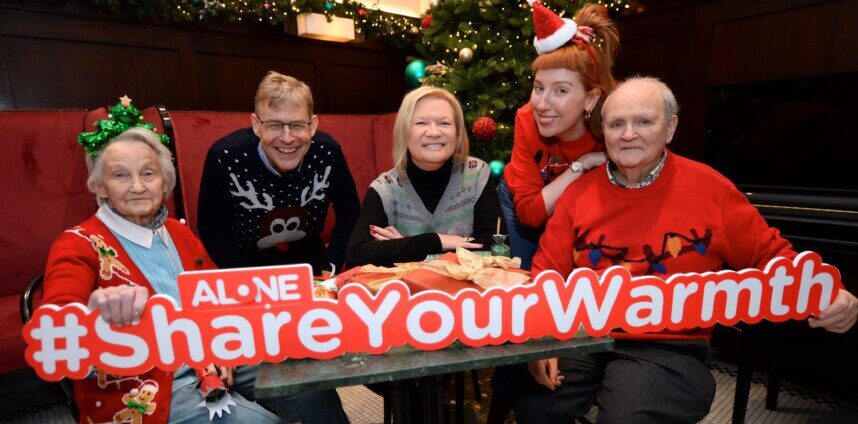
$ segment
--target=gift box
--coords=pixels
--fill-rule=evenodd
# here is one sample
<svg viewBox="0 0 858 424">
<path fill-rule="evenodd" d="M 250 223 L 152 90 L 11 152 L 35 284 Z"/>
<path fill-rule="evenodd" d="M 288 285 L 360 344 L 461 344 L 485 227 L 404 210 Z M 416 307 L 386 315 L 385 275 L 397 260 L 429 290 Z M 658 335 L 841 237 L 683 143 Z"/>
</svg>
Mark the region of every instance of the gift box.
<svg viewBox="0 0 858 424">
<path fill-rule="evenodd" d="M 461 279 L 442 274 L 426 267 L 412 271 L 403 277 L 403 281 L 407 284 L 413 293 L 426 290 L 436 290 L 445 292 L 452 295 L 466 288 L 482 291 L 489 287 L 497 286 L 506 287 L 522 284 L 529 282 L 529 272 L 516 266 L 521 262 L 515 261 L 516 267 L 501 268 L 497 267 L 484 267 L 470 278 L 475 278 L 476 282 L 469 279 Z M 460 258 L 464 258 L 463 254 L 468 255 L 470 260 L 476 259 L 479 264 L 480 260 L 474 253 L 462 250 L 464 251 L 448 252 L 438 257 L 435 261 L 444 261 L 454 264 L 460 264 Z"/>
<path fill-rule="evenodd" d="M 372 293 L 376 293 L 381 287 L 389 281 L 399 279 L 395 273 L 373 272 L 361 272 L 359 271 L 338 281 L 340 285 L 350 283 L 357 283 L 366 286 Z"/>
<path fill-rule="evenodd" d="M 463 251 L 455 253 L 449 252 L 437 257 L 431 262 L 399 264 L 398 271 L 388 272 L 373 272 L 383 267 L 356 267 L 338 276 L 339 285 L 347 283 L 357 283 L 366 286 L 371 292 L 375 293 L 385 284 L 391 280 L 401 280 L 407 285 L 412 293 L 416 293 L 427 290 L 438 290 L 452 295 L 463 289 L 469 288 L 483 291 L 486 287 L 499 286 L 506 287 L 525 283 L 529 281 L 529 272 L 516 267 L 509 267 L 505 269 L 477 265 L 481 270 L 475 277 L 478 284 L 464 277 L 456 278 L 445 274 L 444 264 L 459 265 L 461 255 L 468 255 L 469 260 L 474 260 L 477 255 L 472 252 Z M 363 272 L 367 269 L 373 270 L 369 272 Z M 480 259 L 475 260 L 480 263 Z"/>
</svg>

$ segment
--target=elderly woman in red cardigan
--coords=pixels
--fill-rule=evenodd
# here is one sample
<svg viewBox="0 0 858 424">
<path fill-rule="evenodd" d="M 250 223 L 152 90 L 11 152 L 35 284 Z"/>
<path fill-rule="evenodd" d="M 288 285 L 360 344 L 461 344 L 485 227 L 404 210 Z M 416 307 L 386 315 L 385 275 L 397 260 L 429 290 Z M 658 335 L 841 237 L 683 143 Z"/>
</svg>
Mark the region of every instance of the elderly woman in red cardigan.
<svg viewBox="0 0 858 424">
<path fill-rule="evenodd" d="M 87 161 L 90 172 L 87 182 L 89 190 L 94 193 L 100 206 L 95 215 L 77 226 L 62 233 L 53 244 L 46 267 L 44 302 L 53 304 L 84 303 L 91 309 L 98 309 L 103 320 L 120 326 L 134 325 L 139 318 L 150 295 L 155 293 L 168 295 L 179 301 L 176 279 L 179 272 L 215 268 L 200 241 L 181 223 L 168 217 L 163 201 L 176 185 L 176 173 L 170 152 L 152 131 L 138 127 L 125 131 L 100 148 L 89 146 Z M 193 370 L 185 366 L 174 372 L 153 369 L 138 376 L 113 376 L 96 369 L 90 377 L 74 382 L 75 401 L 79 409 L 81 423 L 125 422 L 142 423 L 209 422 L 211 410 L 223 409 L 219 421 L 240 422 L 281 422 L 279 417 L 244 396 L 252 395 L 256 367 L 241 367 L 239 371 L 210 365 L 206 370 Z M 211 380 L 212 374 L 219 375 L 224 385 L 235 389 L 209 398 L 209 408 L 200 407 L 203 397 L 197 385 L 201 379 Z M 279 411 L 280 404 L 269 406 Z"/>
</svg>

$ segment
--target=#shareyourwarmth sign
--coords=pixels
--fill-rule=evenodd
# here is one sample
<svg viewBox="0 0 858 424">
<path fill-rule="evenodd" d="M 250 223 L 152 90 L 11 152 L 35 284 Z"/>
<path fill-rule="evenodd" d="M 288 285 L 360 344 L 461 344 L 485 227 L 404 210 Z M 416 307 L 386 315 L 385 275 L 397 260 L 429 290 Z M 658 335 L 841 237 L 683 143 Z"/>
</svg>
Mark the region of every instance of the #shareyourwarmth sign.
<svg viewBox="0 0 858 424">
<path fill-rule="evenodd" d="M 507 289 L 463 290 L 453 295 L 431 290 L 412 295 L 403 282 L 389 283 L 373 296 L 363 285 L 351 284 L 342 287 L 337 300 L 313 298 L 311 268 L 306 265 L 183 273 L 178 277 L 182 309 L 170 298 L 159 294 L 150 299 L 139 324 L 120 328 L 105 323 L 97 312 L 89 312 L 82 304 L 40 307 L 22 331 L 27 342 L 26 359 L 43 379 L 85 378 L 91 365 L 114 375 L 138 374 L 154 367 L 173 371 L 185 363 L 198 368 L 211 363 L 230 366 L 282 361 L 287 358 L 332 358 L 347 352 L 385 353 L 390 347 L 405 344 L 424 350 L 442 349 L 457 339 L 470 346 L 485 346 L 549 336 L 559 339 L 573 338 L 581 326 L 591 336 L 603 336 L 617 327 L 631 334 L 712 326 L 717 323 L 731 325 L 741 320 L 749 323 L 805 318 L 827 308 L 841 287 L 839 271 L 812 252 L 804 252 L 792 260 L 777 257 L 762 270 L 754 269 L 697 274 L 676 274 L 665 280 L 652 276 L 632 278 L 624 267 L 612 267 L 599 276 L 591 269 L 577 269 L 565 279 L 555 271 L 544 271 L 531 284 Z"/>
</svg>

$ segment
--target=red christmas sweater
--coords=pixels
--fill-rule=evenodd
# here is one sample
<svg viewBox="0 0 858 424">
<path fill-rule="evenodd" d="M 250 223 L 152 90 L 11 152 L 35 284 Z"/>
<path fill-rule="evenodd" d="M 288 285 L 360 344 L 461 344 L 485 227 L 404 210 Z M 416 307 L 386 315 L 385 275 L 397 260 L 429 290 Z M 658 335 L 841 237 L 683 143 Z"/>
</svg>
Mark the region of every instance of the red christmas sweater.
<svg viewBox="0 0 858 424">
<path fill-rule="evenodd" d="M 87 304 L 90 295 L 95 288 L 121 285 L 131 283 L 145 287 L 154 295 L 153 289 L 140 270 L 130 259 L 118 240 L 98 218 L 94 216 L 79 225 L 61 234 L 53 243 L 46 266 L 43 303 L 48 303 L 61 305 L 73 302 Z M 80 423 L 123 422 L 168 423 L 173 376 L 173 372 L 152 369 L 148 372 L 137 376 L 114 376 L 99 370 L 85 379 L 74 381 L 74 391 L 75 401 L 80 411 Z M 183 225 L 173 219 L 168 219 L 165 225 L 176 248 L 186 271 L 212 269 L 214 265 L 200 241 Z"/>
<path fill-rule="evenodd" d="M 626 266 L 633 276 L 651 275 L 665 279 L 675 273 L 698 273 L 728 269 L 760 268 L 777 255 L 790 258 L 796 256 L 790 243 L 780 236 L 779 231 L 768 226 L 757 210 L 729 180 L 710 167 L 668 152 L 664 168 L 653 183 L 643 188 L 633 189 L 616 186 L 609 182 L 604 165 L 580 177 L 561 197 L 541 239 L 533 261 L 532 276 L 544 270 L 556 270 L 566 277 L 575 267 L 589 267 L 599 273 L 614 265 Z M 709 339 L 712 328 L 696 328 L 677 332 L 667 331 L 634 335 L 614 330 L 610 335 L 618 339 L 669 340 Z"/>
<path fill-rule="evenodd" d="M 588 131 L 578 139 L 565 141 L 553 137 L 545 138 L 540 135 L 535 121 L 530 103 L 517 110 L 515 122 L 514 143 L 510 161 L 504 169 L 504 179 L 513 196 L 514 205 L 517 217 L 524 224 L 530 227 L 539 227 L 546 222 L 548 216 L 541 190 L 558 176 L 567 170 L 570 164 L 586 153 L 604 150 L 604 146 L 595 139 L 592 134 Z"/>
</svg>

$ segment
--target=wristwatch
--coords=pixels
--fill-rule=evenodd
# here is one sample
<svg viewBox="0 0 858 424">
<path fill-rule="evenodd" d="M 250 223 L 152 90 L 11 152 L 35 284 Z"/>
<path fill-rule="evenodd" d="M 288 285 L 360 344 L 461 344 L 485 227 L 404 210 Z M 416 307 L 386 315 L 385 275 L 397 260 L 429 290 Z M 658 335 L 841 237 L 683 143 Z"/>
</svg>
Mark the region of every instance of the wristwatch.
<svg viewBox="0 0 858 424">
<path fill-rule="evenodd" d="M 578 161 L 573 161 L 569 166 L 569 168 L 573 171 L 571 172 L 582 174 L 586 171 L 586 169 L 583 163 Z"/>
</svg>

